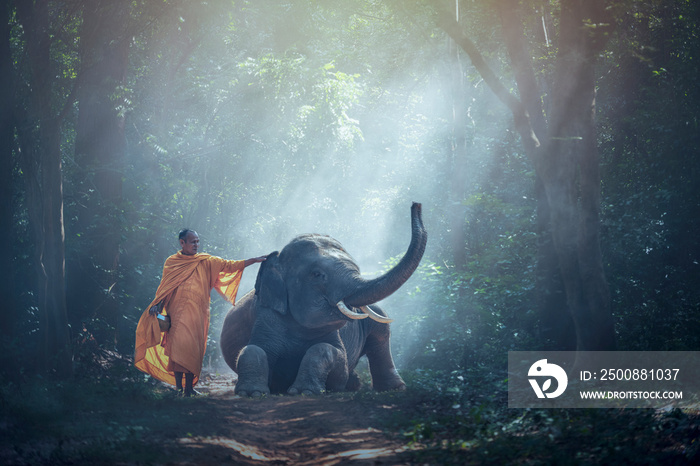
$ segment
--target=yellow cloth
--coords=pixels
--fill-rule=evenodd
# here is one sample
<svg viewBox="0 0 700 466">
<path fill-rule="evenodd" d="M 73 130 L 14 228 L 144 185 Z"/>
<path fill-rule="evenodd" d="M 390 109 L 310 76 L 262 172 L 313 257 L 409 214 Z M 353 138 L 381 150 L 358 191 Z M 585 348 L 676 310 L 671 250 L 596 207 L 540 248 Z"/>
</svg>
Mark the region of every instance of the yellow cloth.
<svg viewBox="0 0 700 466">
<path fill-rule="evenodd" d="M 164 382 L 175 385 L 173 365 L 180 371 L 184 369 L 195 374 L 194 383 L 198 381 L 206 348 L 209 323 L 209 313 L 210 291 L 215 288 L 225 299 L 234 304 L 245 262 L 241 261 L 230 261 L 207 254 L 186 255 L 178 252 L 167 259 L 164 265 L 162 278 L 154 299 L 141 315 L 136 331 L 136 338 L 134 363 L 137 368 Z M 161 332 L 156 317 L 149 314 L 150 308 L 163 300 L 165 312 L 171 317 L 171 329 L 167 332 Z"/>
</svg>

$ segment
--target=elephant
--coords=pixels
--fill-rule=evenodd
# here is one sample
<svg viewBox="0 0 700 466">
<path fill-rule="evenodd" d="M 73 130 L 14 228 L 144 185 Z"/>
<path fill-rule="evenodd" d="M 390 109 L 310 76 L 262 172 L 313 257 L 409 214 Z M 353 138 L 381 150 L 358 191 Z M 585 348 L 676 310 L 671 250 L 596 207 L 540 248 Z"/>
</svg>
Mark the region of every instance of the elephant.
<svg viewBox="0 0 700 466">
<path fill-rule="evenodd" d="M 243 297 L 225 316 L 220 338 L 220 346 L 225 362 L 239 375 L 234 392 L 241 396 L 257 397 L 268 394 L 319 394 L 329 391 L 357 391 L 362 384 L 355 370 L 360 358 L 367 355 L 373 388 L 378 391 L 401 390 L 407 388 L 395 367 L 390 348 L 390 318 L 376 303 L 392 294 L 403 285 L 418 267 L 427 243 L 427 234 L 422 221 L 421 204 L 413 203 L 411 207 L 411 242 L 403 258 L 389 271 L 373 279 L 362 278 L 358 265 L 338 241 L 326 235 L 308 234 L 297 236 L 279 252 L 272 252 L 260 266 L 254 289 Z"/>
</svg>

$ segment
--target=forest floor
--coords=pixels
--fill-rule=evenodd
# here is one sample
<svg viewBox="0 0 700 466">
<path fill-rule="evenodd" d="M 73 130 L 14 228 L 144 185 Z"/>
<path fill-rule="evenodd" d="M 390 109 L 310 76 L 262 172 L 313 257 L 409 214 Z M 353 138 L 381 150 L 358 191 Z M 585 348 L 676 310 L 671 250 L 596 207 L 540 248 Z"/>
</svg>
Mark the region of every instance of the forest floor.
<svg viewBox="0 0 700 466">
<path fill-rule="evenodd" d="M 355 464 L 405 464 L 400 455 L 407 450 L 404 442 L 400 442 L 383 433 L 381 422 L 391 410 L 398 409 L 397 405 L 386 405 L 382 400 L 360 401 L 344 395 L 318 396 L 269 396 L 259 399 L 242 398 L 234 395 L 233 374 L 206 376 L 197 390 L 205 396 L 195 399 L 175 399 L 171 405 L 177 413 L 172 413 L 166 428 L 155 432 L 157 438 L 147 437 L 147 443 L 154 441 L 169 453 L 155 462 L 183 464 L 260 464 L 331 465 L 351 462 Z"/>
<path fill-rule="evenodd" d="M 156 382 L 137 379 L 96 378 L 85 382 L 71 382 L 61 386 L 44 383 L 5 387 L 0 393 L 0 464 L 48 464 L 171 465 L 212 464 L 269 465 L 560 464 L 694 464 L 699 457 L 700 418 L 697 413 L 655 413 L 651 410 L 508 410 L 500 400 L 471 398 L 463 392 L 460 405 L 450 396 L 423 389 L 389 393 L 365 391 L 317 396 L 267 396 L 255 400 L 234 396 L 234 374 L 205 374 L 196 389 L 203 394 L 192 398 L 178 398 L 172 389 Z"/>
<path fill-rule="evenodd" d="M 384 433 L 382 424 L 399 406 L 391 403 L 391 396 L 363 399 L 341 394 L 318 396 L 267 396 L 256 400 L 234 396 L 234 374 L 209 374 L 204 376 L 196 388 L 202 395 L 190 398 L 177 397 L 173 389 L 162 387 L 154 388 L 160 395 L 151 400 L 147 397 L 111 396 L 109 391 L 99 396 L 79 399 L 77 409 L 68 415 L 65 409 L 55 415 L 44 405 L 35 413 L 23 413 L 22 426 L 12 425 L 12 421 L 0 420 L 0 436 L 5 437 L 0 443 L 0 464 L 232 464 L 309 465 L 360 464 L 408 464 L 406 441 Z M 17 429 L 31 431 L 17 439 Z M 35 399 L 37 394 L 27 394 Z"/>
</svg>

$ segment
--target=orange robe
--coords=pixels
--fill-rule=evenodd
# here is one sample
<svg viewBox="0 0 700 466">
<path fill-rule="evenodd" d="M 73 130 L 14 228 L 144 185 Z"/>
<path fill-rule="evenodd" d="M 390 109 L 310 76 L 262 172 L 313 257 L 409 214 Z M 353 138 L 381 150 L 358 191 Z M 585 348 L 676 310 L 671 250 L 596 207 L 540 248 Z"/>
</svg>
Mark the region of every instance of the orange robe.
<svg viewBox="0 0 700 466">
<path fill-rule="evenodd" d="M 209 320 L 210 290 L 215 289 L 233 305 L 237 293 L 245 262 L 241 261 L 230 261 L 206 254 L 185 255 L 179 252 L 167 258 L 164 265 L 162 278 L 154 299 L 141 315 L 136 331 L 136 338 L 134 363 L 137 368 L 164 382 L 175 385 L 174 371 L 194 373 L 194 384 L 198 381 L 206 348 Z M 167 332 L 161 332 L 156 317 L 149 314 L 149 308 L 164 300 L 164 311 L 171 317 L 171 329 Z"/>
</svg>

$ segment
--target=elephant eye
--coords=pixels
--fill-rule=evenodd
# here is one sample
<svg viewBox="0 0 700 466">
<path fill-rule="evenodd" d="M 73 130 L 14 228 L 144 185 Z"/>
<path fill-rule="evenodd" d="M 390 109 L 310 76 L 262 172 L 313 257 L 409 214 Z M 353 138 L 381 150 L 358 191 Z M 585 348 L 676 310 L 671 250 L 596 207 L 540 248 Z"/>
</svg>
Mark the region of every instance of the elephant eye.
<svg viewBox="0 0 700 466">
<path fill-rule="evenodd" d="M 322 272 L 318 270 L 314 270 L 312 273 L 312 277 L 316 279 L 325 279 L 325 274 Z"/>
</svg>

